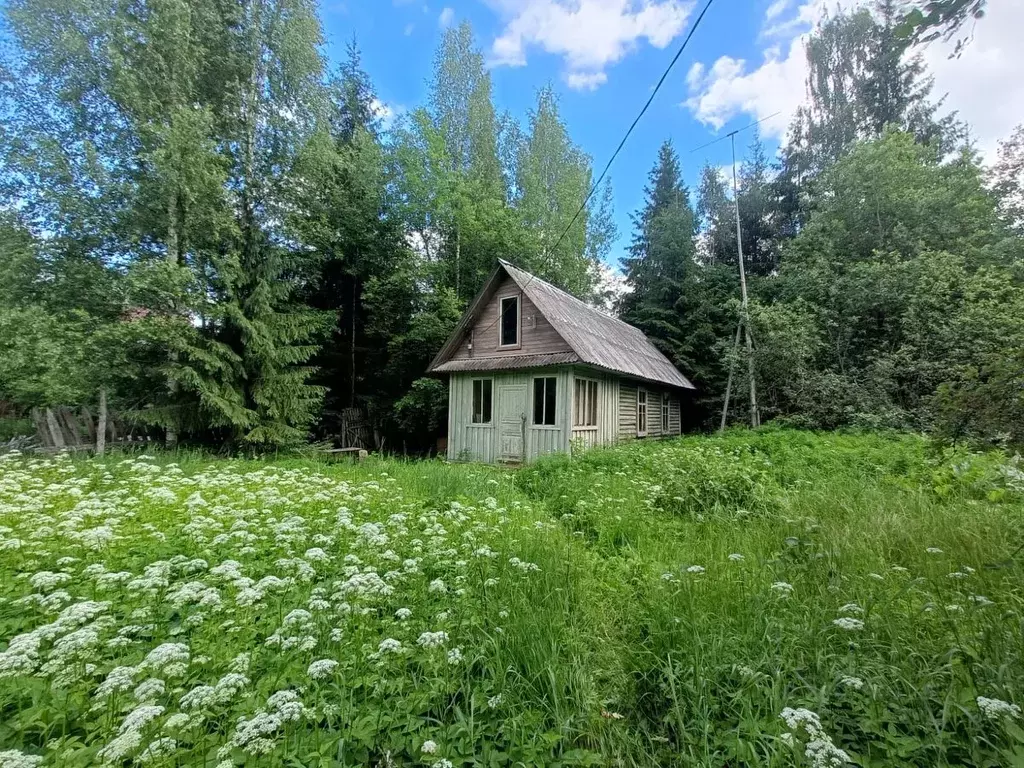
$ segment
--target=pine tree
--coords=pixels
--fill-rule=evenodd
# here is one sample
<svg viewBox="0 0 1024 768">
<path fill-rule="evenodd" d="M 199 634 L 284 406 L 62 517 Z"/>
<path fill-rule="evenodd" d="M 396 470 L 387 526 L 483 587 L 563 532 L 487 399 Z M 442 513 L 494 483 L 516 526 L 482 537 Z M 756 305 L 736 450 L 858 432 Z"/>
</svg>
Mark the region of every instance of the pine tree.
<svg viewBox="0 0 1024 768">
<path fill-rule="evenodd" d="M 720 377 L 720 365 L 714 357 L 714 347 L 723 319 L 708 302 L 708 290 L 712 287 L 706 280 L 706 269 L 702 269 L 697 261 L 694 241 L 696 222 L 674 148 L 667 140 L 660 148 L 657 161 L 649 176 L 643 208 L 633 216 L 634 234 L 624 266 L 629 292 L 624 295 L 620 304 L 621 318 L 645 332 L 673 362 L 694 379 L 702 394 L 707 395 Z"/>
<path fill-rule="evenodd" d="M 323 114 L 321 32 L 315 4 L 307 0 L 245 0 L 236 34 L 244 76 L 232 116 L 231 135 L 238 149 L 232 155 L 231 184 L 237 191 L 237 266 L 228 273 L 227 339 L 241 360 L 241 385 L 247 418 L 234 424 L 234 438 L 258 444 L 277 444 L 302 439 L 318 413 L 324 389 L 309 382 L 314 370 L 307 363 L 317 350 L 316 338 L 323 328 L 323 318 L 295 302 L 297 278 L 307 272 L 309 255 L 301 248 L 290 247 L 281 228 L 296 198 L 289 182 L 300 152 L 315 130 L 317 118 Z"/>
</svg>

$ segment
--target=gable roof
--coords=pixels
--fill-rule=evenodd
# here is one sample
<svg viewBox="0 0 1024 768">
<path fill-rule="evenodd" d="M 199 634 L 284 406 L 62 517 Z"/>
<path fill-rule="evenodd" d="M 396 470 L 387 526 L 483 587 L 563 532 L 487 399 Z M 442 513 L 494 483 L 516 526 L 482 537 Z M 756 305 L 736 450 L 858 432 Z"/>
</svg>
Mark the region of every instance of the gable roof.
<svg viewBox="0 0 1024 768">
<path fill-rule="evenodd" d="M 500 259 L 498 265 L 472 303 L 446 344 L 431 364 L 429 371 L 440 373 L 462 371 L 500 370 L 557 363 L 581 363 L 640 379 L 686 389 L 695 389 L 691 383 L 640 330 L 589 305 L 566 292 Z M 556 355 L 487 357 L 450 360 L 482 307 L 491 298 L 503 273 L 507 274 L 573 351 Z M 556 359 L 540 361 L 539 357 Z"/>
</svg>

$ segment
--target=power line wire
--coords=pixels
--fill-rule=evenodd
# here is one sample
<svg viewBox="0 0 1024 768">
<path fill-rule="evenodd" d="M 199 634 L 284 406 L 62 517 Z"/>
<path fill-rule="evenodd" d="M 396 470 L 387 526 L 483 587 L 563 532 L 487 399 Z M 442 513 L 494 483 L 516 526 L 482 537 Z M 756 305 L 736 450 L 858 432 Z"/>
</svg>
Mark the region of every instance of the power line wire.
<svg viewBox="0 0 1024 768">
<path fill-rule="evenodd" d="M 583 202 L 549 251 L 555 251 L 587 205 L 636 126 L 650 106 L 667 77 L 681 56 L 699 26 L 714 0 L 707 1 L 687 35 L 656 84 L 651 94 L 634 120 L 629 127 L 605 166 L 597 180 L 593 184 Z M 486 327 L 481 331 L 487 331 L 502 319 L 502 314 L 500 314 Z M 520 288 L 520 295 L 535 277 L 531 274 L 530 279 Z"/>
<path fill-rule="evenodd" d="M 736 134 L 755 126 L 780 114 L 781 110 L 742 127 L 734 130 L 722 136 L 712 140 L 695 148 L 690 150 L 691 154 L 712 145 L 724 140 Z"/>
</svg>

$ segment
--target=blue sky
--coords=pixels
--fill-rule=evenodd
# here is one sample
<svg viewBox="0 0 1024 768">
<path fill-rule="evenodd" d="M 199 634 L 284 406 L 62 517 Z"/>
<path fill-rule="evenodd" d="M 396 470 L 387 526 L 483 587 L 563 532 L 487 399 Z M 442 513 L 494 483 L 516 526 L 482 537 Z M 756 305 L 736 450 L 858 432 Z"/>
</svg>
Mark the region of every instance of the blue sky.
<svg viewBox="0 0 1024 768">
<path fill-rule="evenodd" d="M 574 139 L 601 169 L 704 5 L 686 0 L 321 0 L 321 11 L 331 62 L 342 58 L 347 41 L 355 35 L 381 101 L 394 113 L 424 104 L 435 49 L 443 27 L 469 19 L 491 69 L 496 107 L 524 120 L 538 89 L 549 82 L 559 94 L 562 114 Z M 728 131 L 779 112 L 762 125 L 762 135 L 771 150 L 778 146 L 793 112 L 803 99 L 805 73 L 803 38 L 823 8 L 823 0 L 715 0 L 681 59 L 611 169 L 619 237 L 611 261 L 621 256 L 631 234 L 629 215 L 641 205 L 643 186 L 661 141 L 671 139 L 678 150 L 687 184 L 694 185 L 701 164 L 729 165 L 728 140 L 692 154 L 690 150 Z M 1024 1 L 990 0 L 988 16 L 977 24 L 971 46 L 961 58 L 950 62 L 942 45 L 923 52 L 936 77 L 937 91 L 947 94 L 946 106 L 957 110 L 974 125 L 979 148 L 987 158 L 1017 122 L 1024 120 L 1024 58 L 1011 30 L 1024 28 Z M 738 156 L 745 152 L 749 134 L 737 143 Z"/>
</svg>

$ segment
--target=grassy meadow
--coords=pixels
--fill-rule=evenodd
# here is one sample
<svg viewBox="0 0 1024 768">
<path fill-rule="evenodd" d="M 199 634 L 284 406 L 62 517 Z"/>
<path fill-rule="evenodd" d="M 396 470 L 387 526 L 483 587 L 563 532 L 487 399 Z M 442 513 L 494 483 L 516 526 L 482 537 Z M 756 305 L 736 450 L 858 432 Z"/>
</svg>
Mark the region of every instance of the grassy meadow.
<svg viewBox="0 0 1024 768">
<path fill-rule="evenodd" d="M 0 766 L 435 766 L 1024 766 L 1024 466 L 1001 452 L 937 451 L 921 437 L 901 435 L 824 435 L 768 429 L 646 443 L 545 460 L 523 470 L 375 458 L 359 466 L 290 458 L 259 462 L 176 454 L 85 459 L 0 456 Z"/>
</svg>

